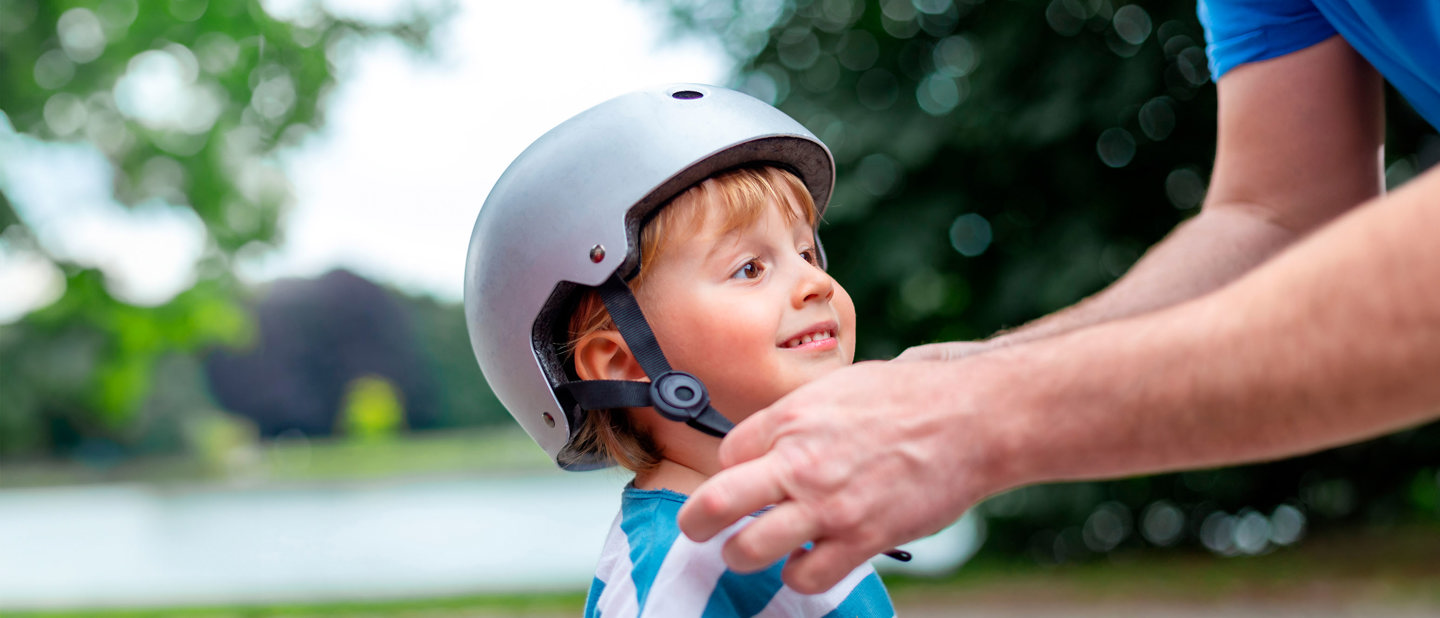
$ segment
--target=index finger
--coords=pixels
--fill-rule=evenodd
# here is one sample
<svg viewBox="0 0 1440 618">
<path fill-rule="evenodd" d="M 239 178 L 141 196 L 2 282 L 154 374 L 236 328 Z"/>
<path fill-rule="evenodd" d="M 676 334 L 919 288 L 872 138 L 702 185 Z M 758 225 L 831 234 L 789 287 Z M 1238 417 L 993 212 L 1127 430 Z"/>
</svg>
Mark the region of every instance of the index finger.
<svg viewBox="0 0 1440 618">
<path fill-rule="evenodd" d="M 723 470 L 703 483 L 682 506 L 677 517 L 680 528 L 688 537 L 697 542 L 704 542 L 743 517 L 780 501 L 786 497 L 781 474 L 773 457 L 763 457 Z"/>
</svg>

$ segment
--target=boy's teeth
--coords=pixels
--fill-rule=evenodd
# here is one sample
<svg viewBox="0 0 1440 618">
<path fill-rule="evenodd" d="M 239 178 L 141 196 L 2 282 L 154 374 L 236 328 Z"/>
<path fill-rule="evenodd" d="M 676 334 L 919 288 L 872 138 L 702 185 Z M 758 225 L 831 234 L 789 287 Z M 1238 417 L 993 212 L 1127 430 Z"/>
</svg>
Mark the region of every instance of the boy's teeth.
<svg viewBox="0 0 1440 618">
<path fill-rule="evenodd" d="M 797 347 L 816 340 L 826 339 L 832 336 L 831 331 L 822 331 L 822 332 L 807 334 L 788 341 L 785 347 Z"/>
</svg>

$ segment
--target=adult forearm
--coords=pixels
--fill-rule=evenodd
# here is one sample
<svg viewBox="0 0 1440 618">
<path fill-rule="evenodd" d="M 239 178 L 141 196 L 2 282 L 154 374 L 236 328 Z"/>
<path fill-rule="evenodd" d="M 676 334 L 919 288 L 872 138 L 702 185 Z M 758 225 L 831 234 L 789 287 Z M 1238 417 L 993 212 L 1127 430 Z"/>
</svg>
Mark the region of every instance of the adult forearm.
<svg viewBox="0 0 1440 618">
<path fill-rule="evenodd" d="M 1148 251 L 1124 276 L 1104 290 L 1069 308 L 1000 334 L 994 338 L 997 343 L 1012 344 L 1048 337 L 1085 327 L 1161 309 L 1208 293 L 1241 276 L 1289 245 L 1302 233 L 1274 223 L 1259 210 L 1239 205 L 1220 204 L 1208 206 L 1199 215 L 1177 227 L 1172 233 Z"/>
<path fill-rule="evenodd" d="M 1046 457 L 1016 458 L 1029 468 L 1015 471 L 1018 482 L 1122 475 L 1279 458 L 1360 440 L 1433 419 L 1440 411 L 1440 245 L 1432 237 L 1440 227 L 1440 171 L 1431 171 L 1390 196 L 1358 209 L 1220 290 L 1175 307 L 1013 348 L 1003 355 L 1016 370 L 1037 378 L 1029 388 L 1006 394 L 1025 419 L 1020 425 L 1029 438 L 1014 441 L 1018 448 L 1041 448 Z"/>
</svg>

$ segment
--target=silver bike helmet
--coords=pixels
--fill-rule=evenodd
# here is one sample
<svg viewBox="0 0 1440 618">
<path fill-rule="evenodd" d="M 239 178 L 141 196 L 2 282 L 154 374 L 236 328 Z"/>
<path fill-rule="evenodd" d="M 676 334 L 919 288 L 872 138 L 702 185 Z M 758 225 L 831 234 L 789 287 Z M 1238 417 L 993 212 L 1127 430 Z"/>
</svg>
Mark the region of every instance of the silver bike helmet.
<svg viewBox="0 0 1440 618">
<path fill-rule="evenodd" d="M 696 84 L 675 84 L 629 93 L 592 107 L 544 134 L 517 157 L 498 180 L 480 210 L 470 239 L 465 277 L 464 300 L 470 341 L 486 380 L 506 409 L 558 465 L 574 471 L 611 465 L 600 457 L 566 450 L 586 410 L 620 407 L 655 406 L 663 415 L 714 435 L 722 435 L 730 424 L 710 407 L 702 383 L 685 373 L 671 371 L 624 282 L 639 271 L 639 230 L 652 212 L 702 179 L 741 165 L 772 164 L 794 172 L 809 190 L 818 211 L 823 213 L 834 184 L 834 162 L 829 150 L 798 122 L 766 103 L 730 89 Z M 576 381 L 565 369 L 556 350 L 567 335 L 568 317 L 581 290 L 596 288 L 651 382 Z"/>
</svg>

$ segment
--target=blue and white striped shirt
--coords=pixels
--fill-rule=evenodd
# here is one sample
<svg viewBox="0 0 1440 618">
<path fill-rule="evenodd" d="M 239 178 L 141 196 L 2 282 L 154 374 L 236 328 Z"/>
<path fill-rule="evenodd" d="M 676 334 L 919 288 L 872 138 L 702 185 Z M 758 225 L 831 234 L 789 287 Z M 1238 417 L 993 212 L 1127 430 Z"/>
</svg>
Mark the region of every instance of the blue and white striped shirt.
<svg viewBox="0 0 1440 618">
<path fill-rule="evenodd" d="M 755 517 L 749 516 L 703 544 L 692 541 L 680 533 L 675 517 L 687 496 L 668 490 L 641 490 L 628 485 L 622 493 L 621 508 L 605 543 L 585 608 L 585 618 L 700 617 L 800 616 L 809 617 L 891 617 L 896 614 L 885 589 L 874 569 L 868 563 L 855 570 L 828 592 L 807 596 L 784 586 L 781 577 L 783 561 L 761 572 L 741 574 L 728 570 L 720 554 L 725 541 Z"/>
</svg>

